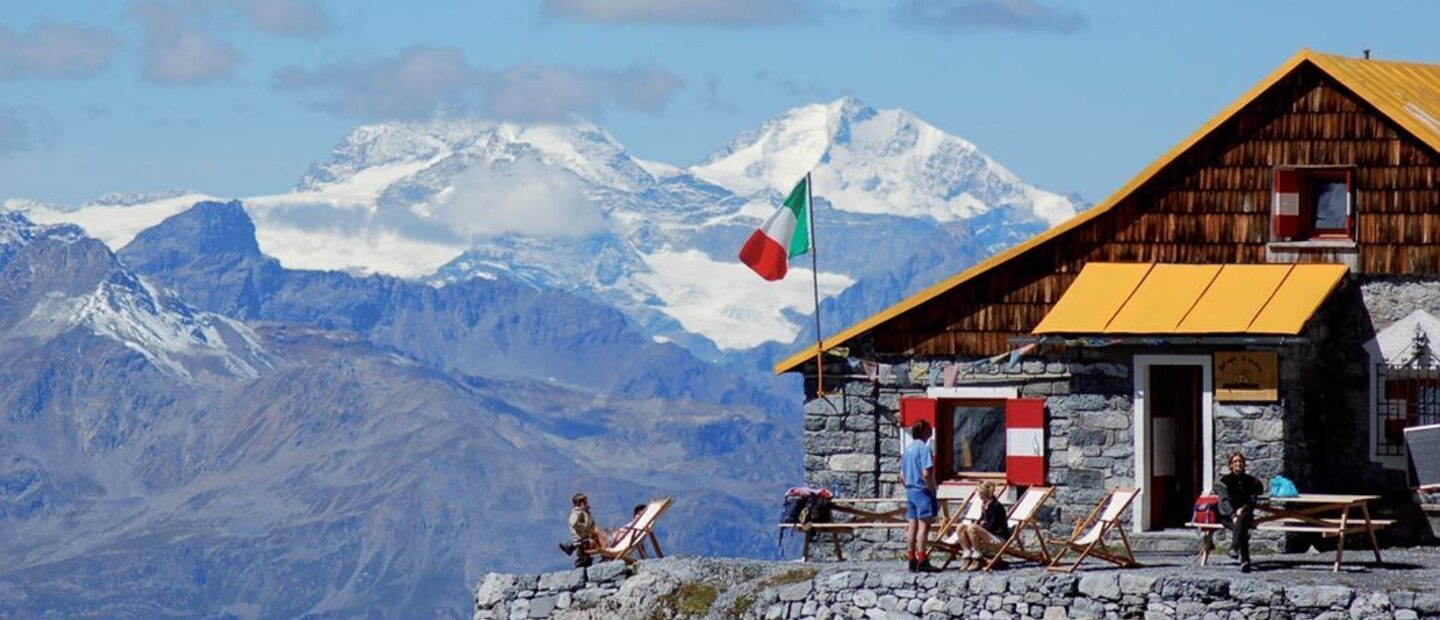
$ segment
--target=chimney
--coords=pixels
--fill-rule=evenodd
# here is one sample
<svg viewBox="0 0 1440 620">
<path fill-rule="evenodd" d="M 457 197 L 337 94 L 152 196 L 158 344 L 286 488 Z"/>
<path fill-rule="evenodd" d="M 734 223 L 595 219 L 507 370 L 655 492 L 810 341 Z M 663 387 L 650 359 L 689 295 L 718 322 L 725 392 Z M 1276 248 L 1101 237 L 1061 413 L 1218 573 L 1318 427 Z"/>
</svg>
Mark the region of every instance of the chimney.
<svg viewBox="0 0 1440 620">
<path fill-rule="evenodd" d="M 1362 50 L 1364 60 L 1369 60 L 1371 51 L 1371 50 L 1367 48 Z"/>
</svg>

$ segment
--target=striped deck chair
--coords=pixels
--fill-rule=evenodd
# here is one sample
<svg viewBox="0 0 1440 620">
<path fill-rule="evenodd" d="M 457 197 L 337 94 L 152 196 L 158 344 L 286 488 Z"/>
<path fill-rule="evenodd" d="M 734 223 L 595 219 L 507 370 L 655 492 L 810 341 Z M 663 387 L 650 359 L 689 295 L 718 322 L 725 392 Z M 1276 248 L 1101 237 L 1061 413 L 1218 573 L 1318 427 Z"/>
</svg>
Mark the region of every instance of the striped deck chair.
<svg viewBox="0 0 1440 620">
<path fill-rule="evenodd" d="M 620 537 L 605 547 L 596 551 L 596 555 L 609 560 L 621 560 L 630 565 L 642 558 L 649 558 L 644 545 L 647 540 L 652 544 L 656 558 L 663 558 L 663 553 L 654 532 L 655 524 L 673 502 L 673 498 L 669 497 L 651 501 L 630 527 Z"/>
<path fill-rule="evenodd" d="M 1136 488 L 1116 488 L 1111 490 L 1089 515 L 1077 525 L 1068 540 L 1053 539 L 1048 542 L 1063 547 L 1049 565 L 1048 570 L 1053 571 L 1073 572 L 1088 557 L 1092 556 L 1115 564 L 1122 567 L 1139 567 L 1120 521 L 1125 511 L 1141 491 Z M 1104 545 L 1106 534 L 1113 530 L 1119 533 L 1124 552 L 1112 551 Z M 1071 550 L 1080 553 L 1074 562 L 1068 566 L 1062 565 L 1062 560 Z"/>
<path fill-rule="evenodd" d="M 1049 565 L 1052 560 L 1042 532 L 1035 520 L 1041 507 L 1054 491 L 1053 487 L 1028 487 L 1012 508 L 1007 519 L 1011 534 L 996 551 L 983 570 L 992 570 L 1003 556 L 1007 555 L 1035 562 L 1044 565 Z M 1026 530 L 1033 531 L 1038 550 L 1032 551 L 1025 548 L 1023 534 Z"/>
</svg>

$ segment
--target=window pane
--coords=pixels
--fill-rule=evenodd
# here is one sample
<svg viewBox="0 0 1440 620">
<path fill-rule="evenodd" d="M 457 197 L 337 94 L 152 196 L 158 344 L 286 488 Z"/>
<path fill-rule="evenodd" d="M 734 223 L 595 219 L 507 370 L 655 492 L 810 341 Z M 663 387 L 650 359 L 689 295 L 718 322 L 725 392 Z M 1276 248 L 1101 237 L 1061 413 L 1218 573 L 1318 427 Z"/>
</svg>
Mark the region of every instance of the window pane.
<svg viewBox="0 0 1440 620">
<path fill-rule="evenodd" d="M 1314 228 L 1325 230 L 1340 230 L 1346 228 L 1346 219 L 1348 208 L 1348 197 L 1347 184 L 1343 181 L 1318 181 L 1316 185 L 1317 197 Z"/>
<path fill-rule="evenodd" d="M 960 405 L 953 409 L 953 461 L 956 472 L 980 472 L 1001 473 L 1005 471 L 1005 416 L 1003 406 L 976 406 Z"/>
</svg>

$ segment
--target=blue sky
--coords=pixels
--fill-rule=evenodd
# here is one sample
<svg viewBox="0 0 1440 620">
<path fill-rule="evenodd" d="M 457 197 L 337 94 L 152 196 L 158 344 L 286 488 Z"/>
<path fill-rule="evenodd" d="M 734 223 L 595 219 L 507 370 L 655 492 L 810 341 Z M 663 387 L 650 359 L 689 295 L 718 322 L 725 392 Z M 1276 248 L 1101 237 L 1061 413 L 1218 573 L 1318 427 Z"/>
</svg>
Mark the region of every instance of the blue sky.
<svg viewBox="0 0 1440 620">
<path fill-rule="evenodd" d="M 283 191 L 357 123 L 442 114 L 525 120 L 586 116 L 606 127 L 639 156 L 678 164 L 694 163 L 741 132 L 796 105 L 850 94 L 876 107 L 902 107 L 948 132 L 967 138 L 1031 183 L 1099 200 L 1302 47 L 1356 56 L 1367 46 L 1379 58 L 1440 62 L 1440 2 L 1067 2 L 1059 0 L 423 0 L 412 2 L 273 0 L 80 0 L 8 4 L 0 19 L 0 195 L 75 203 L 108 192 L 157 191 L 180 187 L 237 196 Z"/>
</svg>

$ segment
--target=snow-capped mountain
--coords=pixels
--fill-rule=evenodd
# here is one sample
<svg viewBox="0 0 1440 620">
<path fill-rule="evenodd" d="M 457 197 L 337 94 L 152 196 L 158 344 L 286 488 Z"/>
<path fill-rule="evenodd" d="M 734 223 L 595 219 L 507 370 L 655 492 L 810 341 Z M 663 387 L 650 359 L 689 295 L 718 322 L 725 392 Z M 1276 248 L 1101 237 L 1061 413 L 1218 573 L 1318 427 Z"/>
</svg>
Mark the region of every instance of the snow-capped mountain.
<svg viewBox="0 0 1440 620">
<path fill-rule="evenodd" d="M 72 225 L 38 226 L 16 213 L 0 213 L 0 281 L 5 288 L 0 304 L 0 339 L 46 342 L 78 329 L 112 340 L 144 356 L 151 363 L 186 381 L 255 377 L 267 364 L 267 355 L 247 326 L 223 316 L 197 311 L 152 286 L 121 266 L 111 251 Z"/>
<path fill-rule="evenodd" d="M 689 169 L 694 175 L 770 204 L 776 191 L 786 189 L 810 171 L 816 194 L 825 197 L 836 209 L 861 213 L 927 218 L 940 223 L 973 219 L 997 211 L 1005 212 L 1002 222 L 1009 229 L 980 231 L 981 241 L 992 251 L 1016 242 L 1016 233 L 1026 233 L 1033 225 L 1052 226 L 1074 216 L 1077 208 L 1068 198 L 1030 186 L 967 141 L 944 132 L 900 109 L 876 110 L 849 96 L 827 104 L 814 104 L 797 108 L 743 135 L 711 156 L 705 163 Z"/>
<path fill-rule="evenodd" d="M 291 192 L 243 199 L 263 251 L 290 268 L 391 274 L 442 285 L 474 278 L 510 277 L 537 286 L 584 294 L 619 309 L 655 339 L 676 342 L 708 357 L 769 342 L 787 343 L 806 328 L 812 304 L 808 264 L 777 284 L 762 281 L 736 260 L 736 252 L 749 232 L 769 215 L 780 198 L 807 170 L 814 172 L 821 296 L 829 299 L 866 277 L 881 274 L 898 289 L 870 292 L 866 298 L 897 299 L 922 284 L 894 276 L 917 271 L 900 265 L 939 253 L 954 270 L 1075 214 L 1076 205 L 1068 198 L 1027 185 L 975 147 L 900 110 L 875 110 L 852 98 L 797 108 L 738 138 L 699 165 L 687 168 L 638 159 L 604 129 L 590 123 L 521 125 L 457 120 L 369 125 L 354 129 L 333 151 L 328 161 L 311 166 Z M 114 199 L 73 209 L 13 201 L 6 204 L 40 221 L 76 223 L 116 248 L 203 196 L 165 196 L 146 203 Z"/>
</svg>

